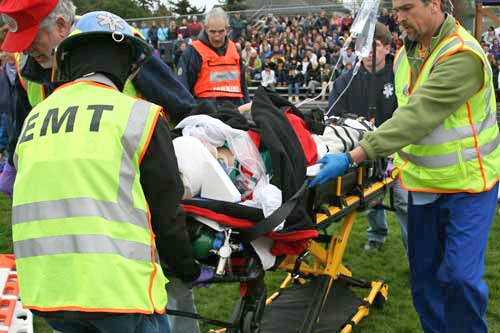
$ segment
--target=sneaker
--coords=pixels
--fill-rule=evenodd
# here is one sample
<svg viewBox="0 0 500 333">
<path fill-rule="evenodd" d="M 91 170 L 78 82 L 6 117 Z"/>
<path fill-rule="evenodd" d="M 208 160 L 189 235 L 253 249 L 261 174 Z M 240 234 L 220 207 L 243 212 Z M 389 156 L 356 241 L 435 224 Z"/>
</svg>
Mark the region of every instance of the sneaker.
<svg viewBox="0 0 500 333">
<path fill-rule="evenodd" d="M 369 241 L 363 245 L 363 250 L 368 252 L 373 251 L 378 251 L 382 249 L 383 243 L 381 242 L 373 241 Z"/>
</svg>

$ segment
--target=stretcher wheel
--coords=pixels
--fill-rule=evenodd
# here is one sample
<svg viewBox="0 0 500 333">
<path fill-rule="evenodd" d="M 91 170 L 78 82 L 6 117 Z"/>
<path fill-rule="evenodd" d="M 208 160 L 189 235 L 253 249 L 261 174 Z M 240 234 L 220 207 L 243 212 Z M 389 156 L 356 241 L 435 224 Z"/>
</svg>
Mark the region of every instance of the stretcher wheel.
<svg viewBox="0 0 500 333">
<path fill-rule="evenodd" d="M 373 302 L 373 306 L 378 309 L 383 309 L 386 301 L 385 297 L 379 291 L 375 297 Z"/>
<path fill-rule="evenodd" d="M 258 333 L 259 329 L 255 322 L 255 312 L 253 311 L 248 311 L 245 315 L 243 321 L 242 329 L 242 333 Z"/>
</svg>

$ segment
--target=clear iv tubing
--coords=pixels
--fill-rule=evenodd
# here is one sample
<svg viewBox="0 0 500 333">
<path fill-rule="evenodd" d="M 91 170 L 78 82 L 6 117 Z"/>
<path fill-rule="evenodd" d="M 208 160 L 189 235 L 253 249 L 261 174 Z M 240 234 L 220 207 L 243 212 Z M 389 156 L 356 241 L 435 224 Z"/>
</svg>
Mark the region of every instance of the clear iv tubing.
<svg viewBox="0 0 500 333">
<path fill-rule="evenodd" d="M 331 111 L 336 105 L 348 89 L 350 86 L 354 78 L 357 74 L 359 70 L 361 64 L 361 60 L 358 56 L 358 61 L 357 61 L 355 66 L 353 70 L 353 73 L 348 83 L 344 89 L 339 95 L 336 100 L 332 103 L 331 107 L 326 111 L 325 115 L 327 115 L 328 116 Z"/>
</svg>

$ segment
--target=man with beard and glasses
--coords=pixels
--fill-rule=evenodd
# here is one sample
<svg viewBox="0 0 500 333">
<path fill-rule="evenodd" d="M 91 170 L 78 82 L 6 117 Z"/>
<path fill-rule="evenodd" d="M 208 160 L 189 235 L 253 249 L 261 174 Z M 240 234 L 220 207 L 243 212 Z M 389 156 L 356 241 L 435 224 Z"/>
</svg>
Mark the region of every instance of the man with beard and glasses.
<svg viewBox="0 0 500 333">
<path fill-rule="evenodd" d="M 394 59 L 395 85 L 398 107 L 391 118 L 382 124 L 376 131 L 367 133 L 357 148 L 348 153 L 327 155 L 321 162 L 324 166 L 309 186 L 323 183 L 344 173 L 349 165 L 397 152 L 393 175 L 408 192 L 408 249 L 413 301 L 425 332 L 488 332 L 485 316 L 488 302 L 488 288 L 483 279 L 485 254 L 488 237 L 496 208 L 500 167 L 500 137 L 496 117 L 496 103 L 493 90 L 492 69 L 478 41 L 459 24 L 452 15 L 453 6 L 449 0 L 393 0 L 393 7 L 407 35 L 404 45 Z"/>
</svg>

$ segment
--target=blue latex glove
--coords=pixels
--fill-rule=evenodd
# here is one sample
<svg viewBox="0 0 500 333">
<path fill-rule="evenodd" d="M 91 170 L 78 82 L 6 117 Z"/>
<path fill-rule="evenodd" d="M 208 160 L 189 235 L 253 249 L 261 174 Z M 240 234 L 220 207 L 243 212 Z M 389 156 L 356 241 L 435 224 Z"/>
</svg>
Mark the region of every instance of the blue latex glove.
<svg viewBox="0 0 500 333">
<path fill-rule="evenodd" d="M 16 169 L 7 162 L 4 166 L 3 171 L 0 175 L 0 193 L 2 193 L 9 196 L 12 196 L 13 191 L 13 187 L 16 175 Z"/>
<path fill-rule="evenodd" d="M 344 174 L 347 170 L 349 166 L 349 160 L 346 153 L 337 153 L 333 154 L 327 154 L 317 162 L 323 164 L 323 166 L 318 174 L 309 182 L 308 187 L 311 188 L 318 185 L 323 184 Z"/>
<path fill-rule="evenodd" d="M 214 277 L 214 269 L 210 267 L 202 265 L 200 268 L 200 274 L 198 278 L 194 281 L 192 282 L 192 286 L 197 287 L 205 287 L 207 286 L 206 282 L 210 280 Z"/>
</svg>

